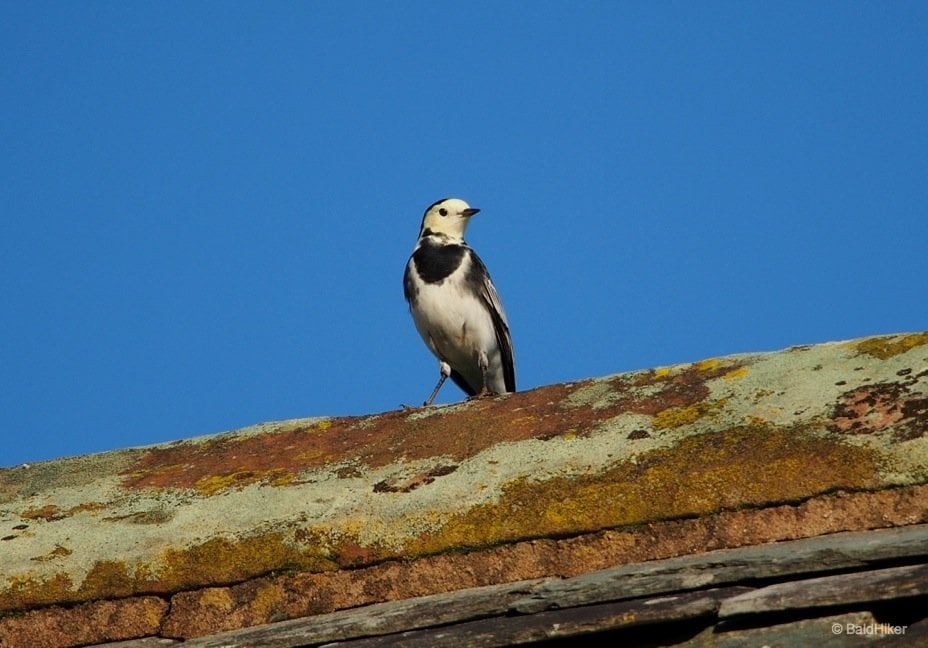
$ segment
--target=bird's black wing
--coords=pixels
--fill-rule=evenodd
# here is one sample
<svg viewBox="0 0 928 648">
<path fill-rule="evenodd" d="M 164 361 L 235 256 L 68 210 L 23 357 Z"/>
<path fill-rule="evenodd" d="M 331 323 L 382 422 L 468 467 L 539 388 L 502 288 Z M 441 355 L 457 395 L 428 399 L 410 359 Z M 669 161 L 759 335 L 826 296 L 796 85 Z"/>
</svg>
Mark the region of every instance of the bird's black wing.
<svg viewBox="0 0 928 648">
<path fill-rule="evenodd" d="M 456 385 L 469 396 L 474 396 L 479 392 L 473 388 L 459 372 L 452 368 L 450 376 Z"/>
<path fill-rule="evenodd" d="M 512 392 L 516 391 L 513 346 L 507 318 L 497 291 L 484 264 L 475 253 L 471 252 L 471 266 L 468 278 L 476 284 L 478 293 L 490 312 L 501 354 L 505 384 L 507 391 Z M 454 381 L 461 386 L 460 381 Z"/>
</svg>

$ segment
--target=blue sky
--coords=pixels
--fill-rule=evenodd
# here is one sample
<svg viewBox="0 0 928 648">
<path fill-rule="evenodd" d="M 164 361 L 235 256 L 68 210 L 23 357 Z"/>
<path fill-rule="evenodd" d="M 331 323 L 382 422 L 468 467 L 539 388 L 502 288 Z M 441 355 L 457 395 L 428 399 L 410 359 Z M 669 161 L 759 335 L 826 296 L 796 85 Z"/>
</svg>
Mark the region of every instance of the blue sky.
<svg viewBox="0 0 928 648">
<path fill-rule="evenodd" d="M 0 9 L 0 301 L 0 466 L 175 439 L 293 417 L 374 413 L 421 402 L 437 380 L 437 364 L 417 336 L 402 295 L 401 277 L 425 207 L 440 197 L 458 196 L 481 208 L 467 235 L 490 269 L 512 322 L 519 389 L 714 356 L 875 334 L 928 329 L 928 262 L 928 4 L 921 2 L 471 2 L 337 2 L 5 2 Z M 437 402 L 454 402 L 463 396 L 449 381 Z"/>
</svg>

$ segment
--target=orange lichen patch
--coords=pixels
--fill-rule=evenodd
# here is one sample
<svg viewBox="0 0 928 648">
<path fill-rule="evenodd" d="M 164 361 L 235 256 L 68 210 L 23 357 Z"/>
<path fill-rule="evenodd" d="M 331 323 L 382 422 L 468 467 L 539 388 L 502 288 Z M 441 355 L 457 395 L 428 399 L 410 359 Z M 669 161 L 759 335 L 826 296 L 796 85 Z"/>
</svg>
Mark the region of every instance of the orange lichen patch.
<svg viewBox="0 0 928 648">
<path fill-rule="evenodd" d="M 62 511 L 59 507 L 53 504 L 49 504 L 41 507 L 25 510 L 18 515 L 22 518 L 31 520 L 40 519 L 47 521 L 59 520 L 66 517 L 67 513 Z"/>
<path fill-rule="evenodd" d="M 770 504 L 796 501 L 840 489 L 868 489 L 878 484 L 878 458 L 872 450 L 818 438 L 793 429 L 769 427 L 738 427 L 726 431 L 685 438 L 676 447 L 653 450 L 633 462 L 624 462 L 601 474 L 554 478 L 544 481 L 522 478 L 508 485 L 498 502 L 479 506 L 453 519 L 437 532 L 422 535 L 406 553 L 435 553 L 454 547 L 493 545 L 523 539 L 558 536 Z"/>
<path fill-rule="evenodd" d="M 509 411 L 510 398 L 472 403 L 467 410 L 449 415 L 438 410 L 416 418 L 407 411 L 389 412 L 373 419 L 343 418 L 329 420 L 320 425 L 242 437 L 230 436 L 196 444 L 180 444 L 148 450 L 124 476 L 124 487 L 193 488 L 207 495 L 256 482 L 284 485 L 297 481 L 300 471 L 332 463 L 377 467 L 397 461 L 397 447 L 407 459 L 449 455 L 462 459 L 498 442 L 556 435 L 561 418 L 548 416 L 541 422 L 536 412 L 512 415 Z M 525 406 L 533 410 L 555 410 L 552 401 L 561 398 L 563 387 L 545 389 L 549 397 L 541 402 L 537 393 L 524 395 Z"/>
<path fill-rule="evenodd" d="M 923 332 L 907 335 L 869 338 L 856 343 L 855 347 L 860 353 L 864 353 L 883 360 L 906 352 L 916 347 L 928 344 L 928 332 Z"/>
<path fill-rule="evenodd" d="M 296 459 L 309 446 L 319 444 L 320 431 L 312 426 L 307 427 L 242 437 L 227 434 L 201 443 L 183 443 L 151 449 L 139 457 L 135 464 L 124 474 L 124 486 L 132 488 L 148 487 L 161 488 L 187 488 L 199 490 L 203 494 L 210 495 L 223 490 L 263 481 L 279 483 L 290 478 L 297 472 L 317 462 Z"/>
<path fill-rule="evenodd" d="M 444 456 L 460 462 L 497 443 L 558 437 L 569 430 L 571 435 L 582 436 L 609 418 L 623 412 L 654 415 L 666 409 L 687 407 L 703 401 L 709 393 L 706 381 L 739 369 L 741 364 L 712 360 L 662 374 L 651 371 L 615 377 L 603 387 L 610 392 L 607 404 L 584 408 L 582 401 L 565 404 L 569 395 L 590 387 L 592 381 L 548 387 L 475 402 L 462 407 L 394 411 L 373 417 L 349 417 L 329 419 L 315 424 L 250 435 L 227 435 L 203 442 L 175 444 L 149 449 L 123 474 L 125 488 L 191 488 L 208 495 L 254 483 L 265 483 L 281 486 L 297 482 L 300 471 L 333 463 L 373 467 L 388 465 L 402 458 L 411 460 Z"/>
</svg>

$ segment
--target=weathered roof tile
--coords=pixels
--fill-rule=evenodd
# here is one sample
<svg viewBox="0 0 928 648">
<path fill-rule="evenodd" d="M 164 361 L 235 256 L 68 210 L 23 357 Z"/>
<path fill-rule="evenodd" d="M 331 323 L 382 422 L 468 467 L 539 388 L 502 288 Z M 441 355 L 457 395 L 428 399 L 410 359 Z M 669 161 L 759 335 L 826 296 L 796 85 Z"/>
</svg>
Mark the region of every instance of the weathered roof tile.
<svg viewBox="0 0 928 648">
<path fill-rule="evenodd" d="M 225 434 L 0 470 L 0 613 L 147 595 L 230 601 L 234 610 L 249 610 L 240 623 L 264 623 L 277 614 L 313 613 L 311 606 L 287 600 L 286 590 L 256 588 L 260 578 L 328 578 L 325 574 L 385 574 L 378 565 L 390 560 L 417 561 L 439 589 L 419 590 L 423 594 L 528 578 L 574 574 L 634 560 L 843 530 L 915 523 L 925 520 L 928 477 L 928 332 L 791 348 L 777 353 L 739 355 L 564 384 L 444 407 L 401 410 L 371 416 L 304 419 L 264 424 Z M 444 581 L 420 562 L 443 556 L 466 556 L 457 577 Z M 317 608 L 322 611 L 416 594 L 403 588 Z M 512 569 L 487 569 L 506 550 L 522 556 Z M 173 618 L 177 635 L 188 637 Z M 885 510 L 869 510 L 880 499 Z"/>
</svg>

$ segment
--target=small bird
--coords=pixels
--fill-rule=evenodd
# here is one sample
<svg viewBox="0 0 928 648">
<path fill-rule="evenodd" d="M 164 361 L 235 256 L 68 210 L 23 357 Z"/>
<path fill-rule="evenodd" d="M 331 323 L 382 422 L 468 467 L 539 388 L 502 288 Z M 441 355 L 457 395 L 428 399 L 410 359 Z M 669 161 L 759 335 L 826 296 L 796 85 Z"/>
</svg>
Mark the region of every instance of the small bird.
<svg viewBox="0 0 928 648">
<path fill-rule="evenodd" d="M 464 240 L 463 236 L 471 217 L 480 212 L 461 199 L 447 198 L 435 202 L 426 209 L 415 248 L 406 266 L 404 277 L 404 293 L 417 329 L 427 346 L 439 361 L 440 379 L 424 405 L 430 405 L 449 376 L 470 398 L 515 391 L 513 348 L 508 322 L 496 289 L 483 262 Z"/>
</svg>

